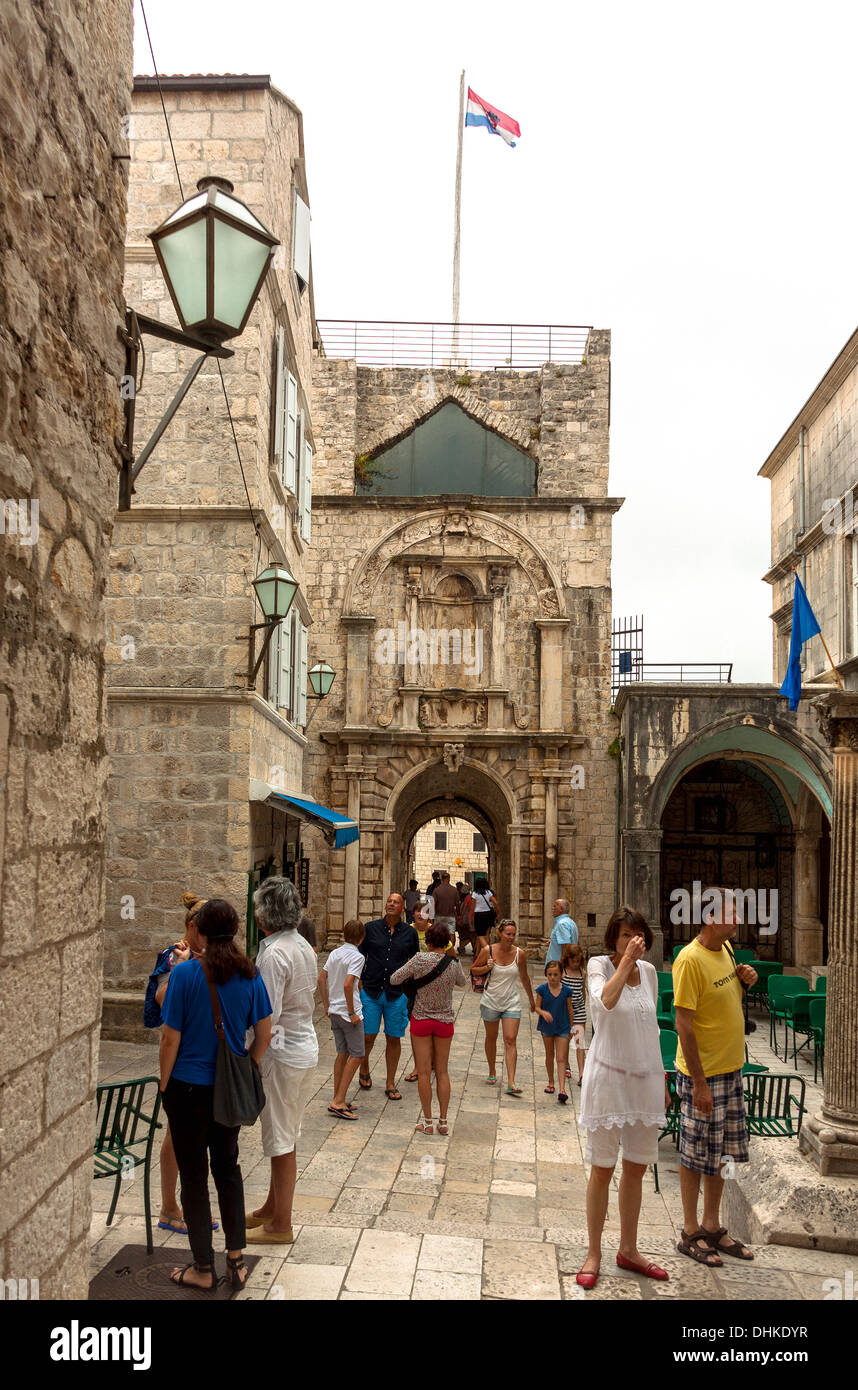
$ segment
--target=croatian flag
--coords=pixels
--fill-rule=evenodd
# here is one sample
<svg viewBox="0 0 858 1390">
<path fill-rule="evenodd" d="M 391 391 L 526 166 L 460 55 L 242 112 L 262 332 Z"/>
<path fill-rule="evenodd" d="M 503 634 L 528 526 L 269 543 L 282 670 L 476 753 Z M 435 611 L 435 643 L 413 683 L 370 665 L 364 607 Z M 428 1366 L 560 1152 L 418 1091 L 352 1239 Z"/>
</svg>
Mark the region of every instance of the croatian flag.
<svg viewBox="0 0 858 1390">
<path fill-rule="evenodd" d="M 485 126 L 490 132 L 502 137 L 508 145 L 514 147 L 516 142 L 513 137 L 521 137 L 520 125 L 512 118 L 486 102 L 475 94 L 472 89 L 468 88 L 467 99 L 467 108 L 465 122 L 465 126 Z"/>
</svg>

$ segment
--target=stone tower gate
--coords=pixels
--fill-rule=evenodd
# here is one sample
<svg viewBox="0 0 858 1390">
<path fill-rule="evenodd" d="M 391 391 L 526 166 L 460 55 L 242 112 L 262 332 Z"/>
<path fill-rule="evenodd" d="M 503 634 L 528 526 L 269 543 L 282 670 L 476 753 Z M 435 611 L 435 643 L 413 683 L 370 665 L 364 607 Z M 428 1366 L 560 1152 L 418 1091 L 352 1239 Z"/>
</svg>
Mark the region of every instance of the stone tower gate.
<svg viewBox="0 0 858 1390">
<path fill-rule="evenodd" d="M 609 334 L 595 331 L 581 365 L 471 374 L 357 367 L 354 361 L 320 359 L 315 365 L 313 414 L 318 445 L 314 468 L 314 534 L 307 567 L 308 599 L 316 620 L 310 635 L 310 662 L 328 660 L 338 677 L 309 731 L 307 792 L 359 821 L 361 839 L 340 852 L 317 847 L 327 866 L 310 885 L 310 912 L 335 940 L 346 917 L 380 915 L 387 892 L 406 886 L 408 846 L 419 827 L 439 815 L 465 815 L 486 838 L 498 902 L 534 947 L 550 929 L 554 897 L 569 897 L 585 938 L 596 941 L 614 904 L 616 773 L 609 751 L 617 729 L 610 707 L 610 522 L 620 502 L 607 496 Z M 449 481 L 452 466 L 473 489 L 474 457 L 485 447 L 489 460 L 479 492 L 433 493 L 433 477 Z"/>
</svg>

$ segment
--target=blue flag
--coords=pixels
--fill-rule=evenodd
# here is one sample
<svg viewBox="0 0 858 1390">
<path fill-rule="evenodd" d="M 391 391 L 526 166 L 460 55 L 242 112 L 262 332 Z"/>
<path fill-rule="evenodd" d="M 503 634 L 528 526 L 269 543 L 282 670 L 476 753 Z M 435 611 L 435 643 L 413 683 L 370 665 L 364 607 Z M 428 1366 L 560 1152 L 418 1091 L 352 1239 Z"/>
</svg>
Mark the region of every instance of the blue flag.
<svg viewBox="0 0 858 1390">
<path fill-rule="evenodd" d="M 804 643 L 821 631 L 797 572 L 795 580 L 792 626 L 788 665 L 785 679 L 779 693 L 788 699 L 790 711 L 796 712 L 801 695 L 801 654 Z"/>
</svg>

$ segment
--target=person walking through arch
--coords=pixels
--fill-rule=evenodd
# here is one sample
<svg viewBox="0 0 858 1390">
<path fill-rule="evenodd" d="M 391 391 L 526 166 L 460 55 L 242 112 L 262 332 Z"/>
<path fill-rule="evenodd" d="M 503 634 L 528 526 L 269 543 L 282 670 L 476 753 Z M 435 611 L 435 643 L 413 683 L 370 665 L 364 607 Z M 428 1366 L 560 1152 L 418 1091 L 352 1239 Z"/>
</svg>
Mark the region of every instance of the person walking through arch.
<svg viewBox="0 0 858 1390">
<path fill-rule="evenodd" d="M 480 1012 L 485 1028 L 485 1050 L 489 1072 L 487 1084 L 496 1085 L 496 1057 L 498 1030 L 502 1027 L 507 1076 L 506 1094 L 519 1097 L 523 1090 L 515 1084 L 517 1057 L 517 1039 L 521 1016 L 521 988 L 525 990 L 529 1000 L 531 1012 L 536 1012 L 537 1008 L 527 966 L 525 953 L 516 946 L 516 923 L 507 918 L 500 923 L 497 944 L 482 949 L 471 969 L 472 974 L 490 976 L 481 998 Z"/>
<path fill-rule="evenodd" d="M 490 936 L 500 909 L 487 880 L 483 875 L 475 879 L 469 907 L 469 924 L 475 936 L 474 952 L 478 953 L 488 948 Z"/>
<path fill-rule="evenodd" d="M 391 985 L 391 975 L 419 951 L 418 931 L 403 920 L 404 898 L 398 893 L 392 891 L 387 898 L 384 916 L 366 923 L 366 935 L 359 948 L 366 958 L 360 997 L 363 1011 L 366 1050 L 362 1069 L 359 1073 L 359 1086 L 364 1090 L 371 1089 L 370 1061 L 372 1050 L 383 1019 L 386 1042 L 386 1076 L 385 1093 L 389 1100 L 397 1101 L 403 1098 L 396 1085 L 396 1075 L 401 1055 L 401 1040 L 408 1024 L 408 1002 L 401 986 Z"/>
</svg>

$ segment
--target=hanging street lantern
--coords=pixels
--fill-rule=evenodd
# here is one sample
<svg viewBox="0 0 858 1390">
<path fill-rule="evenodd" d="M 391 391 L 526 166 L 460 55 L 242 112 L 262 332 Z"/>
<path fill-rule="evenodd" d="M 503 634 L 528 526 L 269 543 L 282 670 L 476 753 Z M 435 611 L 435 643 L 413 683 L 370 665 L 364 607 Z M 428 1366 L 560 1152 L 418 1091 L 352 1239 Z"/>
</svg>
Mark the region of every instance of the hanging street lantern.
<svg viewBox="0 0 858 1390">
<path fill-rule="evenodd" d="M 285 566 L 276 564 L 265 569 L 252 583 L 265 618 L 264 622 L 251 625 L 249 633 L 248 675 L 248 689 L 254 689 L 256 677 L 274 632 L 279 623 L 288 613 L 299 587 L 297 582 Z M 254 662 L 255 634 L 261 629 L 265 629 L 265 637 L 259 654 Z"/>
<path fill-rule="evenodd" d="M 125 412 L 125 434 L 114 441 L 121 458 L 119 510 L 129 510 L 136 479 L 168 427 L 208 357 L 227 359 L 234 354 L 223 342 L 242 333 L 258 297 L 278 241 L 234 193 L 230 180 L 208 175 L 197 182 L 198 192 L 175 210 L 157 230 L 149 234 L 171 298 L 182 327 L 178 329 L 127 307 L 125 328 L 118 331 L 127 352 L 122 388 Z M 143 334 L 199 351 L 201 355 L 191 364 L 180 387 L 139 456 L 134 456 L 134 431 L 138 370 Z"/>
<path fill-rule="evenodd" d="M 242 333 L 260 291 L 278 241 L 234 193 L 230 180 L 208 175 L 197 182 L 198 192 L 172 213 L 157 230 L 149 234 L 175 309 L 185 331 L 219 342 Z"/>
</svg>

